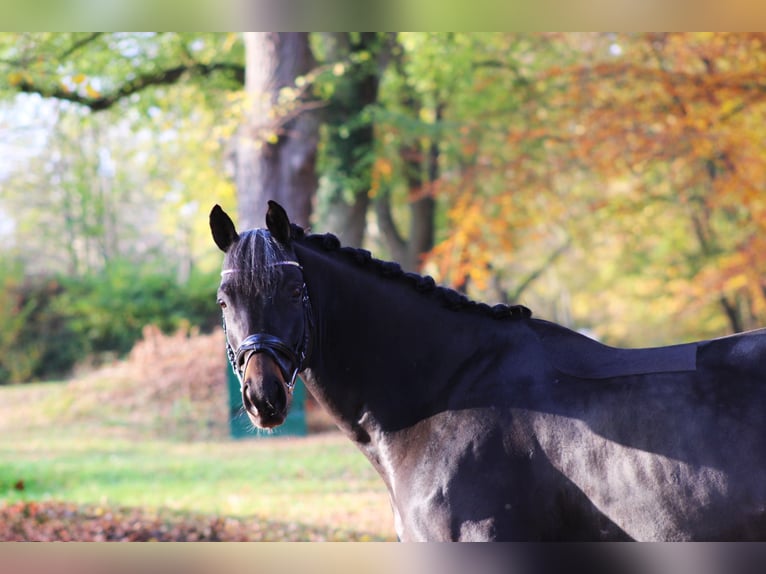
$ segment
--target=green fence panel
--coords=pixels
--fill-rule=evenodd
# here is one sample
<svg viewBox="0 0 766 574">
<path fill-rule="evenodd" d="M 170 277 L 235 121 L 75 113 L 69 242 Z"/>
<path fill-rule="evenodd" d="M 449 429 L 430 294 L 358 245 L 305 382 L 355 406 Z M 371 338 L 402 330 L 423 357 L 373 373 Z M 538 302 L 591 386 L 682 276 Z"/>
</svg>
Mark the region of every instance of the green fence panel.
<svg viewBox="0 0 766 574">
<path fill-rule="evenodd" d="M 307 427 L 305 411 L 305 388 L 301 379 L 297 378 L 294 390 L 292 404 L 290 411 L 284 423 L 276 429 L 267 432 L 255 429 L 243 409 L 239 381 L 232 369 L 227 366 L 226 370 L 229 395 L 230 417 L 229 415 L 231 437 L 238 439 L 247 438 L 265 438 L 283 436 L 307 436 Z"/>
</svg>

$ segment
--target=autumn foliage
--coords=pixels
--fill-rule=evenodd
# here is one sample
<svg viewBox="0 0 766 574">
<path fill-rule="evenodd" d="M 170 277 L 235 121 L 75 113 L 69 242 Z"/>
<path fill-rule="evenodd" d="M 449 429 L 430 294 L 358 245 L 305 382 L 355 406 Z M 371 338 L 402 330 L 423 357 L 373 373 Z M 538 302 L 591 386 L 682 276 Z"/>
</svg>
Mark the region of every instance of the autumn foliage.
<svg viewBox="0 0 766 574">
<path fill-rule="evenodd" d="M 765 85 L 762 72 L 766 58 L 764 34 L 679 33 L 675 34 L 559 34 L 493 37 L 480 60 L 487 61 L 503 43 L 513 56 L 490 69 L 477 66 L 471 91 L 485 119 L 474 124 L 454 105 L 445 112 L 446 121 L 461 119 L 465 126 L 449 140 L 456 143 L 453 169 L 444 169 L 437 191 L 448 201 L 449 231 L 430 254 L 431 268 L 454 285 L 472 285 L 481 297 L 519 295 L 549 317 L 595 330 L 617 342 L 669 342 L 676 338 L 743 330 L 766 324 L 766 188 Z M 667 338 L 637 340 L 627 331 L 598 324 L 602 321 L 646 323 L 646 316 L 655 321 L 671 319 L 678 329 Z M 504 109 L 488 112 L 499 85 L 508 87 Z M 518 291 L 529 275 L 546 277 L 532 293 Z M 546 257 L 570 242 L 565 259 L 554 267 Z M 599 292 L 612 292 L 615 302 L 593 296 Z M 648 309 L 633 316 L 630 301 Z M 563 311 L 550 299 L 569 300 Z M 658 310 L 664 311 L 663 319 L 651 315 Z M 591 300 L 574 292 L 581 288 Z"/>
<path fill-rule="evenodd" d="M 327 108 L 319 144 L 319 188 L 299 192 L 316 195 L 314 230 L 348 233 L 358 241 L 368 220 L 367 241 L 377 254 L 425 272 L 482 300 L 525 303 L 538 315 L 592 332 L 615 344 L 663 344 L 766 325 L 764 285 L 766 231 L 764 105 L 764 33 L 427 33 L 312 35 L 317 68 L 284 89 L 283 97 L 311 92 L 319 108 Z M 243 115 L 244 45 L 237 34 L 34 34 L 0 37 L 0 89 L 6 93 L 32 92 L 59 102 L 48 150 L 9 179 L 3 200 L 22 224 L 15 232 L 25 245 L 39 249 L 38 266 L 96 270 L 130 246 L 130 254 L 143 257 L 156 247 L 146 233 L 157 233 L 182 277 L 196 263 L 215 265 L 203 215 L 211 197 L 234 201 L 226 146 Z M 353 207 L 354 226 L 326 215 Z M 118 209 L 124 202 L 147 209 Z M 62 235 L 72 239 L 56 243 L 49 238 Z M 43 201 L 30 203 L 30 189 Z M 144 227 L 155 216 L 158 228 Z M 114 168 L 114 182 L 103 176 Z M 352 97 L 366 86 L 362 100 Z"/>
<path fill-rule="evenodd" d="M 293 522 L 280 522 L 276 520 L 211 516 L 202 514 L 192 515 L 165 510 L 160 512 L 138 508 L 105 507 L 96 505 L 80 506 L 71 503 L 44 501 L 31 501 L 0 505 L 0 541 L 77 542 L 159 542 L 166 541 L 179 542 L 302 541 L 371 541 L 371 536 L 341 529 L 326 528 Z"/>
</svg>

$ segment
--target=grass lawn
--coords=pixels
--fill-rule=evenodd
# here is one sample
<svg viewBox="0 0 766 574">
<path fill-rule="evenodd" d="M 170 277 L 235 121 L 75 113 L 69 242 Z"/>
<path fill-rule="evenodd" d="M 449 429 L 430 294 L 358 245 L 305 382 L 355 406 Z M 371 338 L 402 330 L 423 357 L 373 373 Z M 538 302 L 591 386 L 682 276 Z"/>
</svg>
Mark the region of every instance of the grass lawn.
<svg viewBox="0 0 766 574">
<path fill-rule="evenodd" d="M 394 538 L 392 517 L 383 483 L 366 460 L 348 440 L 334 432 L 304 438 L 274 437 L 234 441 L 224 438 L 190 441 L 178 440 L 171 416 L 166 437 L 163 433 L 160 415 L 150 413 L 137 418 L 135 405 L 114 406 L 102 400 L 104 390 L 117 383 L 101 378 L 96 382 L 50 383 L 0 387 L 0 503 L 55 500 L 99 507 L 114 506 L 208 514 L 249 519 L 301 523 L 388 539 Z M 183 420 L 184 408 L 160 410 Z"/>
</svg>

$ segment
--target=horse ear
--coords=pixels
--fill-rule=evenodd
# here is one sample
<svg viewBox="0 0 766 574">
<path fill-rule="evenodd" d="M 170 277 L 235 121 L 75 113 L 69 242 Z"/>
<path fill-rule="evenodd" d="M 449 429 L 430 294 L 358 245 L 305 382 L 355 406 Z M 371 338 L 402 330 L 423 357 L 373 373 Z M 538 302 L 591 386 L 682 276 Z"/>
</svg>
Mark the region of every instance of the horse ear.
<svg viewBox="0 0 766 574">
<path fill-rule="evenodd" d="M 291 225 L 287 214 L 283 207 L 273 200 L 268 200 L 268 210 L 266 214 L 266 224 L 269 231 L 274 238 L 280 243 L 285 245 L 289 243 L 291 238 Z"/>
<path fill-rule="evenodd" d="M 227 252 L 231 245 L 240 238 L 231 219 L 223 210 L 220 206 L 216 204 L 211 211 L 209 220 L 213 238 L 216 244 L 223 252 Z"/>
</svg>

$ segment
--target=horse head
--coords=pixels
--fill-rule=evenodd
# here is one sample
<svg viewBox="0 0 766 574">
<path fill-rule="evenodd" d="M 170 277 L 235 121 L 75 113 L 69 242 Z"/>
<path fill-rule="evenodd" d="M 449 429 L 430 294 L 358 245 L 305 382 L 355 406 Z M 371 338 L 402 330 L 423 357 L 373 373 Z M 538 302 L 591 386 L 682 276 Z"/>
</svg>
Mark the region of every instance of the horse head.
<svg viewBox="0 0 766 574">
<path fill-rule="evenodd" d="M 267 228 L 238 233 L 230 217 L 217 204 L 210 213 L 210 226 L 215 243 L 225 254 L 217 296 L 222 312 L 229 361 L 240 382 L 243 405 L 252 423 L 259 428 L 273 428 L 283 423 L 287 415 L 297 374 L 303 369 L 310 341 L 311 317 L 308 296 L 301 267 L 292 248 L 293 228 L 284 209 L 275 202 L 270 201 L 266 219 Z"/>
</svg>

